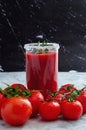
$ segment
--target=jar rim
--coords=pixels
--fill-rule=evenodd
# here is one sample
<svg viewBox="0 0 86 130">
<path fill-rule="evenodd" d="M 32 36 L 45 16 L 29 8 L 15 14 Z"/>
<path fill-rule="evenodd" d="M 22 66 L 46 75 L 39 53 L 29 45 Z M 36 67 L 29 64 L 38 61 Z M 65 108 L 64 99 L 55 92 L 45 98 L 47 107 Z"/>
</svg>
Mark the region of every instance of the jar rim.
<svg viewBox="0 0 86 130">
<path fill-rule="evenodd" d="M 47 43 L 47 45 L 42 46 L 41 44 L 43 43 L 28 43 L 24 45 L 24 49 L 29 50 L 27 49 L 34 48 L 43 48 L 43 49 L 47 47 L 50 49 L 54 47 L 54 48 L 59 49 L 60 47 L 58 43 Z"/>
</svg>

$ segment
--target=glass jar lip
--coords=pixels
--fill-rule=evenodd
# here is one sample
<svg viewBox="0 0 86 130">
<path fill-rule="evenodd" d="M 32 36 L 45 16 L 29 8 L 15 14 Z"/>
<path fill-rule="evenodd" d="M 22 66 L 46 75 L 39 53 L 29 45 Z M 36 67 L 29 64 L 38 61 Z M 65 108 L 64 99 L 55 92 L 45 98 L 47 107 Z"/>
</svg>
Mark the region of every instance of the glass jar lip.
<svg viewBox="0 0 86 130">
<path fill-rule="evenodd" d="M 27 49 L 34 48 L 38 48 L 36 49 L 41 48 L 43 49 L 47 47 L 49 49 L 54 48 L 59 49 L 60 47 L 58 43 L 46 43 L 48 44 L 44 46 L 40 45 L 43 43 L 28 43 L 24 45 L 24 49 L 29 50 Z"/>
</svg>

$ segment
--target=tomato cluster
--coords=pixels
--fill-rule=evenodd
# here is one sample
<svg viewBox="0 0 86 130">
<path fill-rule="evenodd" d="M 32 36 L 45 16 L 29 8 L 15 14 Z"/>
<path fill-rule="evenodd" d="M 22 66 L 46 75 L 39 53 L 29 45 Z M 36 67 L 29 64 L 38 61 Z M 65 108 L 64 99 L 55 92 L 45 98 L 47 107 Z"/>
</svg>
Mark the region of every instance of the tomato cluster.
<svg viewBox="0 0 86 130">
<path fill-rule="evenodd" d="M 4 90 L 0 89 L 0 117 L 5 121 L 11 125 L 17 126 L 18 125 L 22 125 L 30 118 L 37 115 L 39 111 L 39 109 L 40 103 L 44 101 L 44 98 L 40 91 L 36 90 L 29 90 L 22 84 L 15 83 L 17 84 L 7 85 L 7 86 Z"/>
<path fill-rule="evenodd" d="M 79 119 L 82 115 L 86 113 L 86 92 L 85 88 L 78 90 L 76 86 L 71 84 L 66 84 L 60 87 L 59 90 L 53 93 L 52 93 L 48 91 L 48 96 L 45 98 L 39 90 L 29 90 L 22 84 L 21 84 L 15 83 L 17 84 L 7 85 L 7 86 L 4 90 L 0 89 L 0 116 L 3 120 L 11 125 L 15 125 L 13 126 L 19 125 L 23 125 L 29 118 L 34 117 L 38 115 L 43 119 L 41 120 L 46 120 L 51 121 L 59 119 L 59 117 L 62 117 L 66 119 L 73 120 Z"/>
</svg>

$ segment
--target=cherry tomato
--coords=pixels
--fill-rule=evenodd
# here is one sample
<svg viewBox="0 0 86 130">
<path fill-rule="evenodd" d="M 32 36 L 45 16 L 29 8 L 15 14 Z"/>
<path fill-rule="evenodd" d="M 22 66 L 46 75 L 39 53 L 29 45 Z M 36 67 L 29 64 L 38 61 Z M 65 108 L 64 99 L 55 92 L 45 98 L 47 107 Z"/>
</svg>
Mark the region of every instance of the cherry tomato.
<svg viewBox="0 0 86 130">
<path fill-rule="evenodd" d="M 1 92 L 0 95 L 0 119 L 1 117 L 1 106 L 5 98 L 3 94 Z"/>
<path fill-rule="evenodd" d="M 13 88 L 18 88 L 20 90 L 27 90 L 26 86 L 22 85 L 24 84 L 17 83 L 16 83 L 9 85 L 10 84 L 5 84 L 8 86 L 3 90 L 6 90 L 12 87 Z"/>
<path fill-rule="evenodd" d="M 86 88 L 85 90 L 84 88 L 80 90 L 80 94 L 82 95 L 86 95 Z"/>
<path fill-rule="evenodd" d="M 44 98 L 41 92 L 37 90 L 32 90 L 31 93 L 30 97 L 28 97 L 28 100 L 31 102 L 32 106 L 32 116 L 36 116 L 37 115 L 39 111 L 39 107 L 42 101 L 44 101 Z"/>
<path fill-rule="evenodd" d="M 74 101 L 76 100 L 70 101 L 64 100 L 61 104 L 61 111 L 64 118 L 72 120 L 76 120 L 80 118 L 83 112 L 83 108 L 81 103 L 78 101 Z"/>
<path fill-rule="evenodd" d="M 53 100 L 57 101 L 57 102 L 61 103 L 61 99 L 62 100 L 64 95 L 60 93 L 57 91 L 55 92 L 50 94 L 46 97 L 46 101 Z"/>
<path fill-rule="evenodd" d="M 74 90 L 76 90 L 76 87 L 72 84 L 66 84 L 62 86 L 61 87 L 59 90 L 59 92 L 63 94 L 71 92 Z"/>
<path fill-rule="evenodd" d="M 16 84 L 8 85 L 7 83 L 8 88 L 7 86 L 4 90 L 3 89 L 5 97 L 9 97 L 8 98 L 15 96 L 24 96 L 25 98 L 25 93 L 27 97 L 27 93 L 29 96 L 28 89 L 22 84 L 14 83 Z"/>
<path fill-rule="evenodd" d="M 80 102 L 81 102 L 81 103 L 83 107 L 83 113 L 86 113 L 86 92 L 84 90 L 80 92 L 80 95 L 76 96 L 74 99 Z"/>
<path fill-rule="evenodd" d="M 23 84 L 15 83 L 16 84 L 12 84 L 11 87 L 16 88 L 17 86 L 19 90 L 27 90 L 27 89 Z"/>
<path fill-rule="evenodd" d="M 59 114 L 60 116 L 61 109 L 60 104 L 58 102 L 54 101 L 48 101 L 50 102 L 45 102 L 41 103 L 39 110 L 39 113 L 43 120 L 47 120 L 50 121 L 58 119 Z"/>
<path fill-rule="evenodd" d="M 7 98 L 3 103 L 1 107 L 1 115 L 4 121 L 5 121 L 11 125 L 17 126 L 18 125 L 23 125 L 30 117 L 32 113 L 32 108 L 31 104 L 28 100 L 28 99 L 21 97 L 14 97 L 10 98 Z"/>
</svg>

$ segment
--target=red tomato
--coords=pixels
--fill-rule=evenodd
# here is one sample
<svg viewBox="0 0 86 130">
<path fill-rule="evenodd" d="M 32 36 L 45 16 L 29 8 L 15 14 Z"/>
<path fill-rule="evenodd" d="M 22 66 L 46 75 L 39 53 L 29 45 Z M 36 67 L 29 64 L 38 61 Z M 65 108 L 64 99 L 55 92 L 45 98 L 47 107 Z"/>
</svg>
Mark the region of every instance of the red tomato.
<svg viewBox="0 0 86 130">
<path fill-rule="evenodd" d="M 7 83 L 7 87 L 3 90 L 6 90 L 10 88 L 10 87 L 14 88 L 18 88 L 20 90 L 27 90 L 27 89 L 23 84 L 17 83 L 16 83 L 9 85 Z"/>
<path fill-rule="evenodd" d="M 11 87 L 16 88 L 17 86 L 19 90 L 27 90 L 27 89 L 23 84 L 15 83 L 16 84 L 12 84 Z"/>
<path fill-rule="evenodd" d="M 9 98 L 15 96 L 22 96 L 26 95 L 24 94 L 29 95 L 28 90 L 23 84 L 20 84 L 16 83 L 11 85 L 6 85 L 9 86 L 5 88 L 4 91 L 4 95 Z"/>
<path fill-rule="evenodd" d="M 3 120 L 10 124 L 10 125 L 14 125 L 15 126 L 24 124 L 30 117 L 32 113 L 32 108 L 31 104 L 28 100 L 28 99 L 21 97 L 13 97 L 11 98 L 7 98 L 3 103 L 1 107 L 1 113 Z"/>
<path fill-rule="evenodd" d="M 57 101 L 57 102 L 61 103 L 61 99 L 62 100 L 64 95 L 60 93 L 56 92 L 55 92 L 53 93 L 52 93 L 46 97 L 46 101 L 53 100 Z"/>
<path fill-rule="evenodd" d="M 86 90 L 82 89 L 80 91 L 81 96 L 82 95 L 86 95 Z"/>
<path fill-rule="evenodd" d="M 83 113 L 86 113 L 86 92 L 83 91 L 85 90 L 81 91 L 80 95 L 76 96 L 78 97 L 73 98 L 78 101 L 82 104 L 83 108 Z"/>
<path fill-rule="evenodd" d="M 3 94 L 1 92 L 0 95 L 0 119 L 1 117 L 1 106 L 5 98 Z"/>
<path fill-rule="evenodd" d="M 63 94 L 71 92 L 74 90 L 76 90 L 76 87 L 72 84 L 66 84 L 62 86 L 61 87 L 59 90 L 59 92 Z"/>
<path fill-rule="evenodd" d="M 42 101 L 44 101 L 44 98 L 41 92 L 37 90 L 33 90 L 31 91 L 31 95 L 32 96 L 28 97 L 29 102 L 30 101 L 32 105 L 32 116 L 36 116 L 37 115 L 39 111 L 39 107 Z"/>
<path fill-rule="evenodd" d="M 50 121 L 58 119 L 58 115 L 59 116 L 61 111 L 60 104 L 58 102 L 54 101 L 48 101 L 50 102 L 45 102 L 41 103 L 39 110 L 39 113 L 43 120 L 47 120 Z"/>
<path fill-rule="evenodd" d="M 83 108 L 81 103 L 78 101 L 74 101 L 70 102 L 66 100 L 64 100 L 61 105 L 61 111 L 64 118 L 72 120 L 76 120 L 76 119 L 80 118 L 83 112 Z"/>
</svg>

